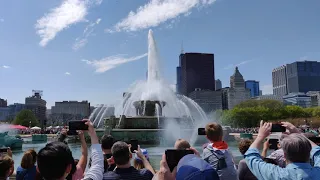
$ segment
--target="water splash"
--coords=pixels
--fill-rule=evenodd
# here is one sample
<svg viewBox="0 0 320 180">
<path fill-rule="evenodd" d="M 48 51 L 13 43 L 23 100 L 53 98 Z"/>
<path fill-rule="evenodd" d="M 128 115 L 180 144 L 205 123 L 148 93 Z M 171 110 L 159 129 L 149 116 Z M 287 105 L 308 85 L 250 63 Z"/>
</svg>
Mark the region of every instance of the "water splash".
<svg viewBox="0 0 320 180">
<path fill-rule="evenodd" d="M 158 51 L 155 40 L 153 36 L 153 32 L 150 30 L 148 34 L 148 63 L 147 80 L 137 81 L 130 86 L 127 92 L 124 96 L 121 103 L 116 107 L 115 115 L 118 117 L 124 115 L 127 117 L 132 117 L 137 116 L 137 110 L 134 105 L 135 102 L 144 102 L 143 111 L 144 112 L 146 108 L 146 101 L 152 101 L 165 102 L 165 106 L 161 107 L 156 103 L 155 110 L 159 125 L 160 118 L 166 118 L 168 123 L 164 125 L 165 129 L 165 135 L 175 139 L 182 138 L 189 139 L 192 145 L 197 140 L 197 126 L 202 127 L 204 123 L 209 121 L 205 113 L 197 103 L 191 99 L 185 96 L 176 94 L 169 85 L 164 80 L 161 75 Z M 177 118 L 190 120 L 186 125 L 182 125 L 176 121 Z M 101 119 L 95 118 L 94 122 L 96 122 L 99 126 Z M 102 109 L 95 111 L 97 117 L 103 110 Z M 192 131 L 192 137 L 190 137 L 190 128 Z M 118 126 L 121 124 L 121 117 Z M 189 131 L 184 130 L 189 128 Z"/>
</svg>

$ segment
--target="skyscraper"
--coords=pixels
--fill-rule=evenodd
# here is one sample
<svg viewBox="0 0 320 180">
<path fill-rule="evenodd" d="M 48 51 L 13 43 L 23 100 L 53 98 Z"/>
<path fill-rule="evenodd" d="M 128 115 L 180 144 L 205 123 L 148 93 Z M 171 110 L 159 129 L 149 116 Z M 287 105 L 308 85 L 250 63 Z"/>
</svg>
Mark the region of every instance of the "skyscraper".
<svg viewBox="0 0 320 180">
<path fill-rule="evenodd" d="M 260 92 L 259 81 L 252 80 L 248 80 L 246 81 L 245 82 L 245 88 L 250 90 L 250 95 L 251 97 L 255 97 L 260 95 Z"/>
<path fill-rule="evenodd" d="M 290 93 L 294 93 L 301 92 L 306 93 L 310 91 L 320 91 L 320 62 L 314 61 L 302 61 L 300 62 L 296 62 L 289 64 L 276 68 L 272 71 L 273 89 L 274 95 L 282 96 L 286 95 Z"/>
<path fill-rule="evenodd" d="M 213 91 L 215 90 L 214 64 L 214 54 L 196 53 L 183 53 L 185 54 L 180 54 L 179 59 L 180 60 L 179 65 L 177 69 L 177 90 L 179 94 L 182 94 L 187 96 L 196 89 L 210 90 Z"/>
<path fill-rule="evenodd" d="M 243 77 L 241 73 L 239 71 L 237 66 L 234 73 L 230 78 L 230 88 L 225 88 L 222 93 L 222 99 L 223 106 L 222 104 L 223 109 L 231 109 L 235 107 L 238 104 L 249 99 L 250 99 L 250 90 L 245 88 L 245 82 Z"/>
<path fill-rule="evenodd" d="M 215 90 L 219 90 L 222 89 L 222 83 L 220 79 L 217 79 L 215 82 Z"/>
<path fill-rule="evenodd" d="M 40 123 L 42 127 L 44 127 L 46 126 L 46 122 L 47 118 L 46 117 L 46 101 L 42 99 L 42 91 L 40 90 L 33 90 L 33 95 L 25 98 L 25 103 L 26 109 L 33 111 L 33 112 Z"/>
<path fill-rule="evenodd" d="M 306 93 L 309 91 L 319 91 L 320 89 L 320 62 L 312 61 L 304 61 L 302 62 L 296 62 L 287 65 L 287 75 L 288 93 L 292 93 L 301 92 Z"/>
</svg>

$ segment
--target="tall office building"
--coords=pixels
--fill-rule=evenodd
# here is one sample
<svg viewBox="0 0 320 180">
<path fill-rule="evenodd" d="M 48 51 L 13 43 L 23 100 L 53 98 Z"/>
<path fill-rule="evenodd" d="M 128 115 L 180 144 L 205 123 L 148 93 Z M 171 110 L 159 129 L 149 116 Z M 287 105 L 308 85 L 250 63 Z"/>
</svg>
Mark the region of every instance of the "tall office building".
<svg viewBox="0 0 320 180">
<path fill-rule="evenodd" d="M 183 53 L 185 54 L 180 54 L 179 59 L 180 59 L 179 66 L 177 69 L 177 89 L 178 93 L 188 96 L 189 94 L 197 89 L 215 91 L 214 63 L 214 54 L 196 53 Z"/>
<path fill-rule="evenodd" d="M 47 118 L 46 117 L 46 101 L 42 99 L 42 91 L 38 90 L 33 90 L 33 95 L 25 98 L 25 105 L 26 109 L 33 111 L 33 112 L 40 123 L 42 127 L 44 127 L 46 126 L 46 122 Z"/>
<path fill-rule="evenodd" d="M 286 95 L 290 93 L 297 93 L 299 92 L 306 93 L 310 91 L 320 91 L 320 62 L 314 61 L 303 61 L 299 62 L 296 62 L 279 67 L 274 69 L 272 73 L 273 85 L 273 91 L 274 95 L 282 96 Z"/>
<path fill-rule="evenodd" d="M 222 83 L 220 79 L 216 79 L 218 80 L 215 80 L 215 90 L 218 90 L 222 89 Z"/>
<path fill-rule="evenodd" d="M 250 95 L 251 97 L 255 97 L 260 95 L 260 92 L 259 81 L 252 80 L 248 80 L 246 81 L 245 82 L 245 88 L 250 90 Z"/>
<path fill-rule="evenodd" d="M 288 93 L 292 93 L 301 92 L 306 93 L 309 91 L 320 91 L 320 62 L 312 61 L 305 61 L 301 62 L 296 62 L 287 65 L 287 75 Z"/>
<path fill-rule="evenodd" d="M 245 82 L 243 77 L 241 73 L 239 71 L 237 66 L 234 73 L 230 78 L 230 88 L 224 88 L 222 94 L 222 105 L 223 109 L 232 109 L 238 104 L 249 99 L 250 99 L 250 90 L 245 88 Z"/>
</svg>

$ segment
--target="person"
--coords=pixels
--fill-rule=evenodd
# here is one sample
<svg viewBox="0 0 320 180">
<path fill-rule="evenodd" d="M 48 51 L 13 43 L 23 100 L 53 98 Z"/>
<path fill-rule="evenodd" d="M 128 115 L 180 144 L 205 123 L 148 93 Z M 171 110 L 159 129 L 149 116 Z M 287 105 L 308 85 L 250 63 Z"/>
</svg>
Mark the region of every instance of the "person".
<svg viewBox="0 0 320 180">
<path fill-rule="evenodd" d="M 267 157 L 267 152 L 270 146 L 269 142 L 269 138 L 263 145 L 263 149 L 261 155 L 261 156 L 266 158 L 268 160 L 273 160 L 275 164 L 279 166 L 284 168 L 286 165 L 286 158 L 285 160 L 283 149 L 281 147 L 280 143 L 284 136 L 281 136 L 280 141 L 277 145 L 277 147 L 278 149 L 274 151 L 268 156 Z"/>
<path fill-rule="evenodd" d="M 154 177 L 153 179 L 156 180 L 200 180 L 198 179 L 205 180 L 219 180 L 219 177 L 217 173 L 211 166 L 211 165 L 196 155 L 194 154 L 187 155 L 182 158 L 179 162 L 177 168 L 175 168 L 172 173 L 166 161 L 166 157 L 164 153 L 160 162 L 160 169 Z"/>
<path fill-rule="evenodd" d="M 34 180 L 36 176 L 36 168 L 35 164 L 37 159 L 37 153 L 32 149 L 30 149 L 25 152 L 22 158 L 20 166 L 17 168 L 16 173 L 16 180 Z"/>
<path fill-rule="evenodd" d="M 56 179 L 65 179 L 69 174 L 73 174 L 76 170 L 74 164 L 74 160 L 72 156 L 72 153 L 69 148 L 66 144 L 62 142 L 57 141 L 49 143 L 43 148 L 39 151 L 37 161 L 37 168 L 43 178 L 47 180 Z M 88 126 L 88 133 L 91 138 L 91 143 L 92 165 L 90 169 L 86 173 L 83 179 L 88 180 L 101 180 L 103 176 L 103 157 L 101 147 L 99 143 L 98 138 L 92 124 L 89 120 L 84 120 Z"/>
<path fill-rule="evenodd" d="M 12 152 L 10 148 L 7 149 L 7 154 L 1 153 L 0 156 L 0 179 L 9 179 L 9 177 L 13 174 L 14 170 L 14 162 L 12 158 Z"/>
<path fill-rule="evenodd" d="M 76 170 L 70 179 L 70 175 L 68 178 L 67 176 L 67 179 L 78 180 L 78 179 L 82 179 L 86 168 L 87 163 L 88 151 L 87 145 L 85 139 L 83 131 L 77 131 L 81 144 L 81 156 L 79 160 L 75 160 L 74 163 L 75 165 L 76 163 Z"/>
<path fill-rule="evenodd" d="M 315 144 L 306 138 L 295 126 L 290 123 L 286 122 L 282 122 L 282 125 L 289 131 L 288 136 L 283 138 L 281 142 L 281 146 L 284 152 L 284 155 L 286 159 L 287 166 L 284 168 L 271 164 L 264 162 L 261 157 L 259 153 L 258 147 L 266 137 L 270 135 L 272 123 L 264 123 L 261 120 L 259 131 L 257 137 L 245 154 L 245 158 L 248 166 L 252 173 L 260 180 L 269 179 L 276 180 L 280 179 L 285 180 L 299 179 L 312 180 L 320 179 L 320 147 Z M 310 157 L 315 161 L 313 168 L 309 162 Z"/>
<path fill-rule="evenodd" d="M 205 128 L 206 136 L 207 138 L 210 142 L 207 146 L 203 151 L 202 158 L 212 166 L 217 172 L 220 178 L 220 180 L 236 180 L 238 179 L 237 170 L 236 170 L 232 155 L 231 154 L 228 149 L 228 145 L 225 141 L 221 140 L 223 139 L 223 131 L 222 126 L 216 123 L 208 123 Z"/>
<path fill-rule="evenodd" d="M 137 154 L 133 155 L 135 156 L 133 163 L 134 165 L 132 166 L 138 170 L 144 169 L 145 168 L 143 162 L 138 156 Z M 148 152 L 146 149 L 141 149 L 142 154 L 143 154 L 148 161 L 149 161 L 149 157 Z"/>
<path fill-rule="evenodd" d="M 238 172 L 239 180 L 257 180 L 257 179 L 252 173 L 249 169 L 246 163 L 245 159 L 241 159 L 238 165 Z M 242 139 L 239 143 L 238 147 L 241 154 L 244 155 L 249 148 L 253 141 L 249 139 Z"/>
<path fill-rule="evenodd" d="M 187 141 L 183 139 L 179 139 L 175 142 L 174 149 L 178 149 L 183 150 L 190 149 L 191 146 L 188 141 Z"/>
<path fill-rule="evenodd" d="M 109 171 L 113 171 L 115 169 L 116 165 L 114 164 L 108 164 L 108 158 L 109 160 L 112 156 L 111 149 L 115 141 L 113 137 L 113 136 L 104 134 L 106 135 L 104 135 L 102 136 L 101 141 L 101 147 L 103 152 L 104 158 L 104 172 Z M 91 167 L 91 159 L 90 157 L 89 163 L 89 167 Z"/>
<path fill-rule="evenodd" d="M 103 179 L 106 180 L 122 179 L 124 180 L 129 179 L 150 180 L 153 178 L 153 169 L 149 162 L 146 158 L 142 153 L 139 146 L 137 151 L 134 151 L 143 162 L 145 169 L 138 170 L 133 167 L 130 163 L 130 159 L 132 158 L 132 154 L 130 152 L 129 146 L 126 142 L 118 141 L 113 145 L 111 150 L 112 154 L 112 158 L 114 162 L 116 165 L 116 167 L 114 171 L 108 171 L 104 174 Z"/>
</svg>

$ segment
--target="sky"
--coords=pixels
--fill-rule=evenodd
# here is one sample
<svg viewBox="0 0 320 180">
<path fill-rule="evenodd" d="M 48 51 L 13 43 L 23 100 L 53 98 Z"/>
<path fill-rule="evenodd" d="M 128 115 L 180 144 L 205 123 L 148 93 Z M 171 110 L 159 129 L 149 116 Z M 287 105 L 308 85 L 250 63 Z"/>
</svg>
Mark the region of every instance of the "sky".
<svg viewBox="0 0 320 180">
<path fill-rule="evenodd" d="M 260 81 L 260 88 L 267 94 L 272 93 L 272 69 L 285 64 L 300 60 L 320 60 L 320 54 L 320 10 L 320 1 L 316 0 L 240 0 L 136 0 L 30 0 L 26 1 L 16 0 L 2 0 L 0 4 L 0 98 L 8 99 L 8 103 L 24 103 L 25 97 L 32 95 L 32 90 L 43 90 L 43 97 L 47 102 L 48 109 L 57 101 L 68 100 L 89 100 L 93 105 L 100 104 L 117 105 L 123 94 L 134 81 L 146 79 L 147 63 L 147 36 L 149 28 L 153 30 L 160 54 L 162 73 L 167 83 L 172 85 L 176 84 L 176 69 L 182 47 L 185 52 L 215 53 L 215 78 L 221 80 L 224 86 L 229 86 L 229 81 L 235 66 L 239 66 L 240 71 L 246 80 L 255 80 Z"/>
</svg>

